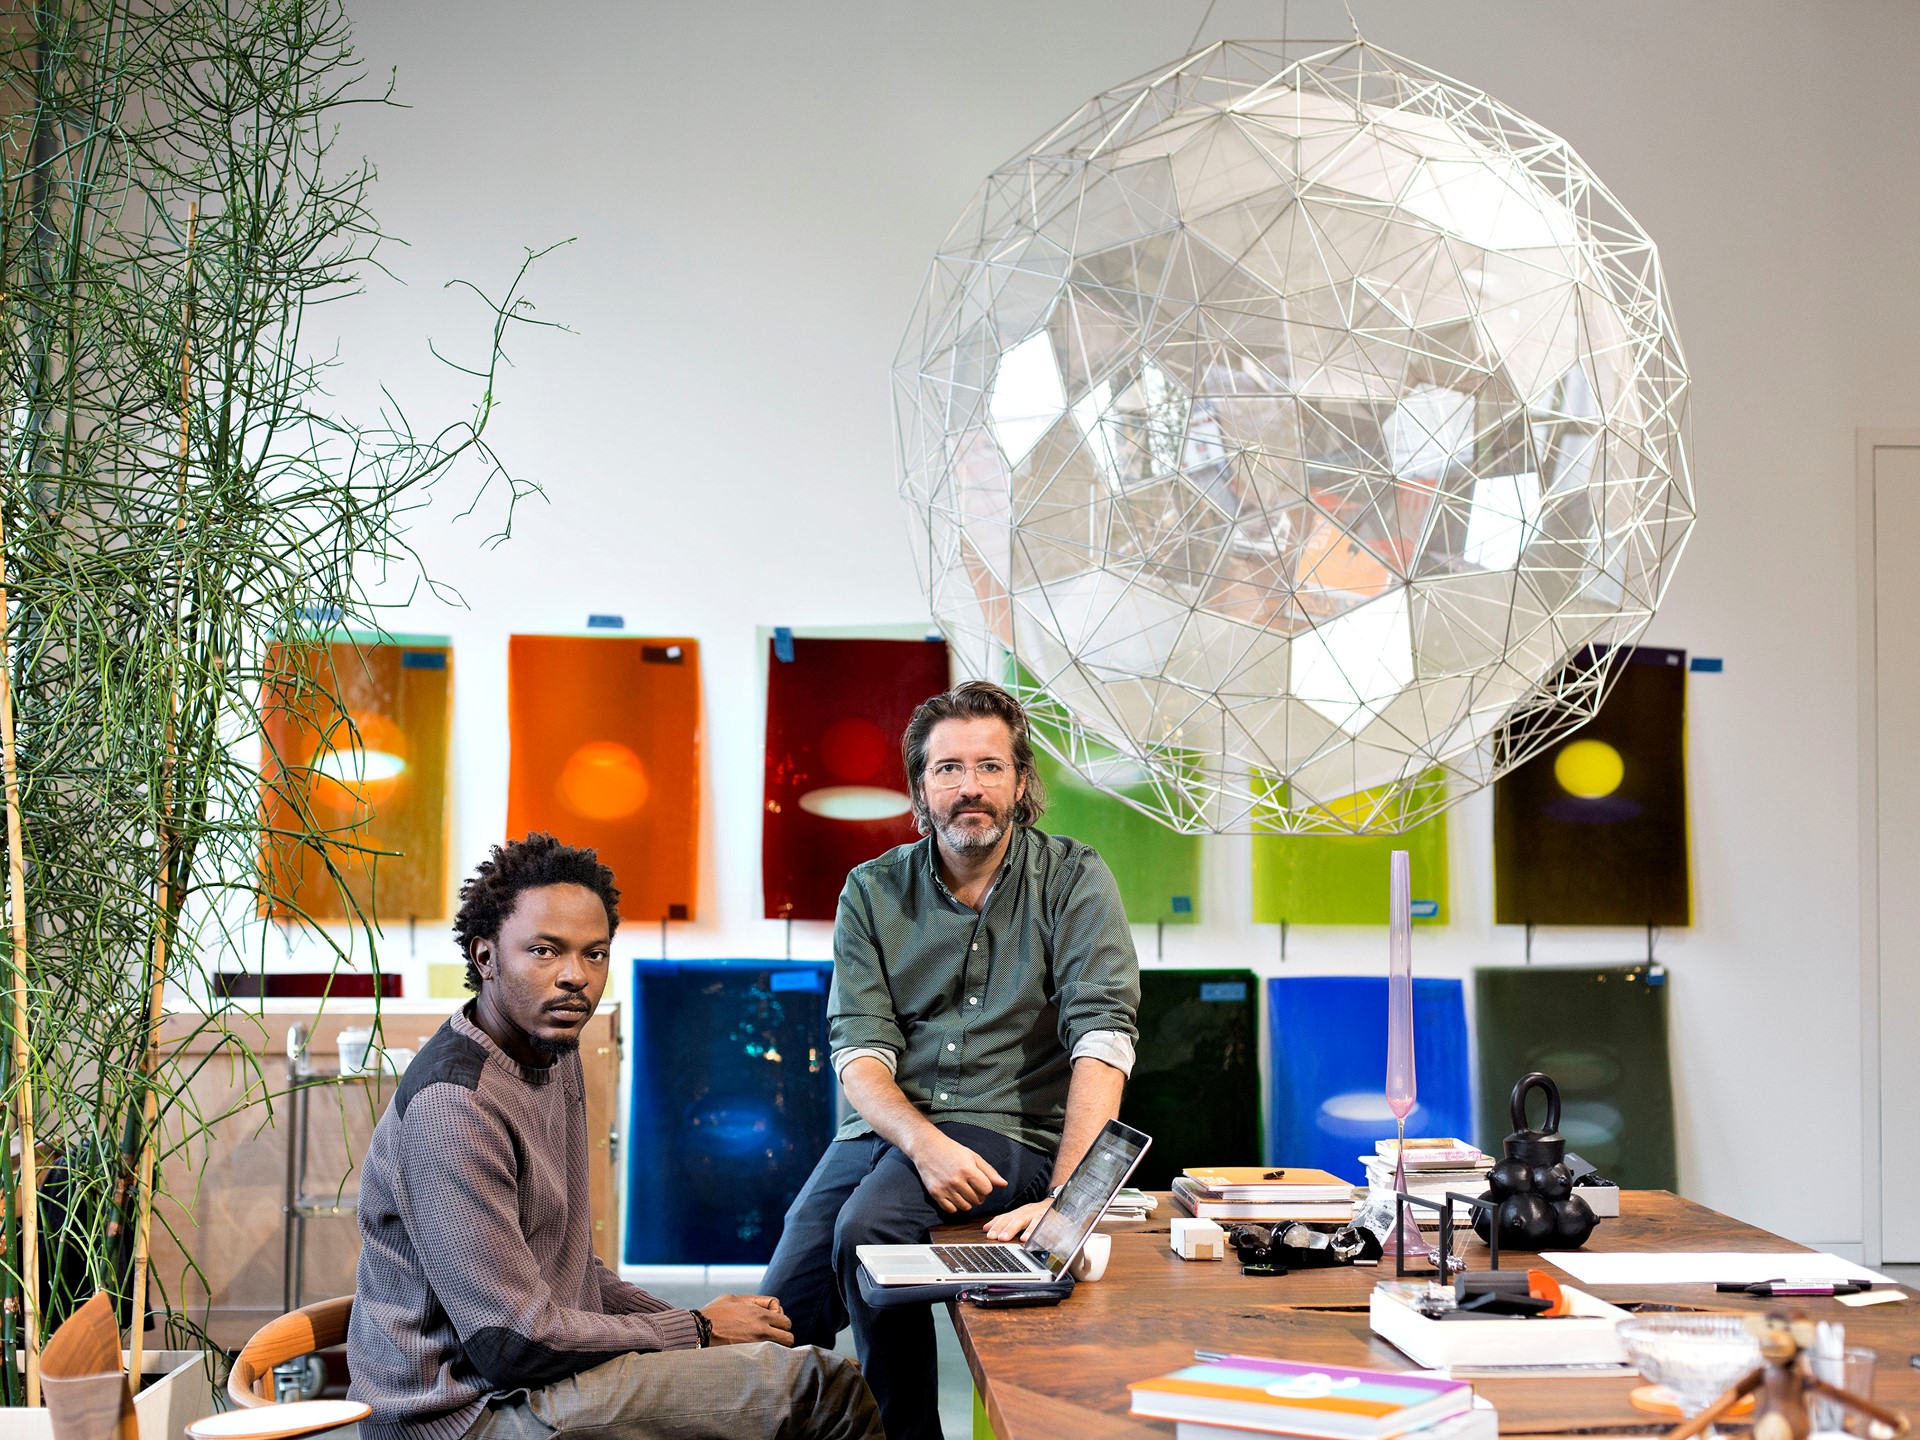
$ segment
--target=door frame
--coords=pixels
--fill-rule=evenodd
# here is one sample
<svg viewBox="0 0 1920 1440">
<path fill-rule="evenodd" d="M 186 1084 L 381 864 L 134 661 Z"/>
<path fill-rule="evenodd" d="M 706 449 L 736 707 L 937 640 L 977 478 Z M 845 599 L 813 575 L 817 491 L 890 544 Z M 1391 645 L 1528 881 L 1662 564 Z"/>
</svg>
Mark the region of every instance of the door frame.
<svg viewBox="0 0 1920 1440">
<path fill-rule="evenodd" d="M 1862 428 L 1856 429 L 1856 530 L 1858 714 L 1859 775 L 1860 1035 L 1862 1114 L 1862 1238 L 1865 1263 L 1878 1266 L 1883 1255 L 1880 1009 L 1880 941 L 1878 920 L 1877 579 L 1875 453 L 1882 448 L 1920 448 L 1920 428 Z"/>
</svg>

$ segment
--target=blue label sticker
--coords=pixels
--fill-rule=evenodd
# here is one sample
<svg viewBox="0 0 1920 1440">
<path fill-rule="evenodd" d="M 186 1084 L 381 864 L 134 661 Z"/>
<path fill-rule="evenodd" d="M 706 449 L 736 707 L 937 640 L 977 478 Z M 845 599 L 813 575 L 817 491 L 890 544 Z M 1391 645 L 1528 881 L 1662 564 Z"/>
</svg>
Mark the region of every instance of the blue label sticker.
<svg viewBox="0 0 1920 1440">
<path fill-rule="evenodd" d="M 1193 905 L 1191 897 L 1182 895 L 1171 897 L 1171 906 L 1173 914 L 1190 914 L 1193 910 Z"/>
<path fill-rule="evenodd" d="M 447 652 L 439 650 L 404 650 L 402 654 L 402 669 L 444 671 L 447 667 Z"/>
<path fill-rule="evenodd" d="M 1410 911 L 1412 918 L 1432 919 L 1438 916 L 1440 907 L 1438 900 L 1428 899 L 1413 899 L 1410 903 Z"/>
<path fill-rule="evenodd" d="M 793 663 L 795 656 L 792 630 L 788 627 L 776 627 L 773 632 L 773 648 L 776 659 L 783 663 Z"/>
<path fill-rule="evenodd" d="M 1724 660 L 1719 657 L 1706 657 L 1696 656 L 1691 659 L 1689 668 L 1694 673 L 1722 673 L 1724 668 Z"/>
<path fill-rule="evenodd" d="M 1232 982 L 1202 982 L 1200 989 L 1200 999 L 1204 1002 L 1237 1003 L 1245 1002 L 1248 996 L 1248 984 L 1244 981 Z"/>
<path fill-rule="evenodd" d="M 590 614 L 587 618 L 587 629 L 601 629 L 624 630 L 625 626 L 624 616 L 615 614 Z"/>
<path fill-rule="evenodd" d="M 817 993 L 824 989 L 825 976 L 823 972 L 825 967 L 811 967 L 807 969 L 777 970 L 771 973 L 770 989 L 775 992 L 799 991 Z"/>
</svg>

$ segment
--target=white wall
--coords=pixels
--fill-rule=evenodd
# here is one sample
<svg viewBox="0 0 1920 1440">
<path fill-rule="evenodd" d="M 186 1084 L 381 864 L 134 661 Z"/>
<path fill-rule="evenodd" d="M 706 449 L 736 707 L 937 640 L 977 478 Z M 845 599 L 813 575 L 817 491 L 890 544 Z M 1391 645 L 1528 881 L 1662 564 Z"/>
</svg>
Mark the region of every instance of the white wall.
<svg viewBox="0 0 1920 1440">
<path fill-rule="evenodd" d="M 414 533 L 435 574 L 464 591 L 469 609 L 417 603 L 393 628 L 451 633 L 457 646 L 457 868 L 475 860 L 505 821 L 505 635 L 579 629 L 590 610 L 624 613 L 631 632 L 698 635 L 706 669 L 707 761 L 701 919 L 672 933 L 673 956 L 778 956 L 784 927 L 759 919 L 759 627 L 923 623 L 894 488 L 887 373 L 929 254 L 982 177 L 1094 92 L 1183 53 L 1206 6 L 1122 0 L 860 0 L 527 7 L 490 0 L 359 4 L 358 48 L 378 73 L 397 65 L 404 110 L 358 114 L 343 143 L 379 163 L 378 214 L 411 247 L 386 256 L 400 278 L 337 310 L 349 403 L 385 382 L 429 419 L 458 402 L 423 346 L 478 338 L 478 317 L 443 280 L 504 280 L 523 246 L 579 237 L 532 278 L 541 316 L 573 327 L 519 338 L 494 439 L 548 494 L 519 513 L 510 545 L 480 552 L 485 526 L 438 506 Z M 1691 739 L 1698 924 L 1660 942 L 1671 977 L 1684 1189 L 1700 1200 L 1811 1243 L 1861 1242 L 1852 435 L 1855 425 L 1919 424 L 1920 237 L 1920 8 L 1901 1 L 1354 0 L 1369 39 L 1486 89 L 1570 139 L 1661 245 L 1694 383 L 1694 451 L 1701 522 L 1650 641 L 1726 658 L 1725 675 L 1694 677 Z M 1453 924 L 1416 941 L 1427 974 L 1520 959 L 1521 932 L 1490 923 L 1490 807 L 1482 794 L 1453 812 Z M 1252 926 L 1245 840 L 1209 841 L 1200 927 L 1167 933 L 1167 961 L 1276 965 L 1276 928 Z M 1301 970 L 1381 969 L 1384 933 L 1293 930 L 1289 964 Z M 1634 959 L 1645 951 L 1640 933 L 1542 932 L 1536 960 Z M 1282 6 L 1219 0 L 1204 38 L 1276 34 Z M 1337 2 L 1292 3 L 1294 35 L 1343 35 Z M 801 925 L 793 952 L 826 956 L 828 927 Z M 657 931 L 623 934 L 620 957 L 657 954 Z M 422 933 L 420 960 L 454 957 L 442 935 Z M 424 991 L 402 933 L 390 951 Z"/>
</svg>

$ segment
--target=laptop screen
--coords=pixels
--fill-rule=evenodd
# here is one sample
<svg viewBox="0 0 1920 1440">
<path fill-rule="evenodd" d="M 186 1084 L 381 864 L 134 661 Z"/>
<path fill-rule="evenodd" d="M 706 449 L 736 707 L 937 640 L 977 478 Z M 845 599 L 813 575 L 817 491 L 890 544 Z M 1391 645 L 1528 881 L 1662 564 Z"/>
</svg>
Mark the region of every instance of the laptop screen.
<svg viewBox="0 0 1920 1440">
<path fill-rule="evenodd" d="M 1147 1135 L 1116 1120 L 1108 1121 L 1066 1183 L 1052 1207 L 1044 1215 L 1026 1247 L 1057 1277 L 1071 1262 L 1152 1141 Z"/>
</svg>

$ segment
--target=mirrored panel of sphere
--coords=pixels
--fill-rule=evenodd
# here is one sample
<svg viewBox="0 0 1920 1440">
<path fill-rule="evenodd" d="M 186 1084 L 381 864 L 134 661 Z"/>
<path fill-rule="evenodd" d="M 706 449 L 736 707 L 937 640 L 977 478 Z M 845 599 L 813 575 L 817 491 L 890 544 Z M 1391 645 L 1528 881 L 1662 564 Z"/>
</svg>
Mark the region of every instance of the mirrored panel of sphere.
<svg viewBox="0 0 1920 1440">
<path fill-rule="evenodd" d="M 1563 141 L 1481 93 L 1371 46 L 1305 52 L 1227 43 L 1095 99 L 985 184 L 938 252 L 895 369 L 899 443 L 922 580 L 962 669 L 1011 684 L 1039 712 L 1041 741 L 1093 780 L 1182 831 L 1370 831 L 1400 828 L 1484 785 L 1596 709 L 1616 650 L 1639 635 L 1658 603 L 1694 517 L 1682 432 L 1687 379 L 1653 244 Z"/>
</svg>

